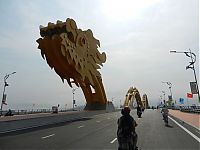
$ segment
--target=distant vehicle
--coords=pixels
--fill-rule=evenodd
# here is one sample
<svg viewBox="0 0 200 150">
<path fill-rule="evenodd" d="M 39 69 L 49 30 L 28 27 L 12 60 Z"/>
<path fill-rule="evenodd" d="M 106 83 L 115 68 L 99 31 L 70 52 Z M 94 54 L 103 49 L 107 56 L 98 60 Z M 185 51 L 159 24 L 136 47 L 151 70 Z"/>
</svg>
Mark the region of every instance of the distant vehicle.
<svg viewBox="0 0 200 150">
<path fill-rule="evenodd" d="M 52 106 L 52 113 L 58 113 L 58 106 Z"/>
<path fill-rule="evenodd" d="M 163 106 L 162 111 L 161 109 L 162 116 L 163 114 L 163 119 L 165 123 L 165 126 L 168 126 L 168 112 L 169 112 L 166 106 Z"/>
<path fill-rule="evenodd" d="M 14 111 L 10 109 L 9 109 L 4 116 L 13 116 L 14 115 Z"/>
</svg>

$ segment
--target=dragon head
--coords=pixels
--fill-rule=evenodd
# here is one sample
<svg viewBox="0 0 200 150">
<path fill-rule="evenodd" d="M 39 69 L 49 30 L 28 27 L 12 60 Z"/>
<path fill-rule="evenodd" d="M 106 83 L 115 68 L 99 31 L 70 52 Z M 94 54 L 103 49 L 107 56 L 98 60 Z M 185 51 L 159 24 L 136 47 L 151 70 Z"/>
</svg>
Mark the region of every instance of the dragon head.
<svg viewBox="0 0 200 150">
<path fill-rule="evenodd" d="M 40 27 L 40 35 L 43 37 L 36 40 L 39 44 L 38 48 L 41 50 L 41 54 L 43 58 L 45 58 L 50 67 L 54 69 L 64 82 L 64 79 L 66 79 L 69 85 L 72 87 L 71 82 L 75 83 L 78 87 L 81 83 L 82 85 L 89 84 L 95 86 L 94 80 L 94 76 L 101 78 L 101 74 L 98 70 L 103 64 L 106 60 L 106 54 L 98 52 L 98 47 L 100 47 L 100 43 L 99 40 L 95 39 L 91 30 L 90 29 L 83 31 L 77 28 L 76 22 L 72 19 L 68 18 L 65 23 L 58 20 L 56 24 L 52 23 L 48 23 L 48 27 Z M 69 80 L 72 79 L 73 81 Z"/>
</svg>

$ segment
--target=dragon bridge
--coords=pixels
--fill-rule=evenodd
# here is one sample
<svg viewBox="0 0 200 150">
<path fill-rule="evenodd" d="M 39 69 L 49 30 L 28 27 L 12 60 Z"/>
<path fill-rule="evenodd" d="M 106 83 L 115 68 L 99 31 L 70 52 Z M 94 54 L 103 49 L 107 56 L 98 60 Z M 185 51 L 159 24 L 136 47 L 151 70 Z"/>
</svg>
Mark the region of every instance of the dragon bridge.
<svg viewBox="0 0 200 150">
<path fill-rule="evenodd" d="M 40 26 L 40 32 L 41 38 L 38 39 L 37 42 L 39 45 L 38 47 L 41 51 L 41 55 L 47 62 L 51 69 L 54 69 L 57 74 L 59 75 L 63 82 L 63 84 L 65 79 L 71 88 L 72 87 L 72 83 L 81 88 L 84 94 L 87 104 L 85 109 L 105 109 L 107 100 L 100 72 L 98 70 L 103 64 L 106 60 L 106 54 L 98 51 L 100 44 L 99 40 L 95 39 L 91 30 L 90 29 L 83 31 L 77 28 L 76 22 L 72 19 L 67 18 L 66 22 L 59 21 L 55 24 L 50 22 L 47 27 Z"/>
<path fill-rule="evenodd" d="M 126 106 L 130 106 L 128 107 L 133 108 L 133 103 L 136 99 L 137 104 L 141 106 L 142 107 L 143 107 L 143 103 L 141 99 L 139 91 L 134 87 L 135 88 L 131 87 L 130 87 L 126 94 L 125 100 L 124 103 L 124 108 Z"/>
</svg>

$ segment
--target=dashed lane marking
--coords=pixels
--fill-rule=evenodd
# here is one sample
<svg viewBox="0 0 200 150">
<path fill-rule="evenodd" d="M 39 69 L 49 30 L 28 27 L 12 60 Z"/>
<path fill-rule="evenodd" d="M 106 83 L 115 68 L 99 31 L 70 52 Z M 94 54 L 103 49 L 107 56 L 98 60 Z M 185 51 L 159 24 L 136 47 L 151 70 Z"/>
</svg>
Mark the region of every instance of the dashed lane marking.
<svg viewBox="0 0 200 150">
<path fill-rule="evenodd" d="M 82 125 L 76 128 L 81 128 L 85 126 L 83 125 Z"/>
<path fill-rule="evenodd" d="M 110 142 L 112 144 L 118 139 L 116 138 L 114 139 Z"/>
<path fill-rule="evenodd" d="M 98 123 L 102 122 L 98 120 L 96 122 Z"/>
<path fill-rule="evenodd" d="M 180 127 L 186 132 L 200 143 L 200 138 L 199 138 L 187 129 L 181 125 L 179 123 L 169 116 L 167 117 L 169 118 Z"/>
<path fill-rule="evenodd" d="M 56 134 L 52 134 L 47 136 L 42 137 L 42 139 L 44 139 L 54 136 Z"/>
</svg>

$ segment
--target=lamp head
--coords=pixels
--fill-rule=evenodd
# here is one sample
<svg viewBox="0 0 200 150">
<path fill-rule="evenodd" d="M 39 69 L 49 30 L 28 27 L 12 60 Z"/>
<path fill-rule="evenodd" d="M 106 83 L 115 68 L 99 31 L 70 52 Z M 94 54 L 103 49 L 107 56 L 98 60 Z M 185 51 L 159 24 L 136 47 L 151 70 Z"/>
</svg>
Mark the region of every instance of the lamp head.
<svg viewBox="0 0 200 150">
<path fill-rule="evenodd" d="M 170 53 L 176 53 L 178 51 L 172 50 L 171 49 Z"/>
</svg>

